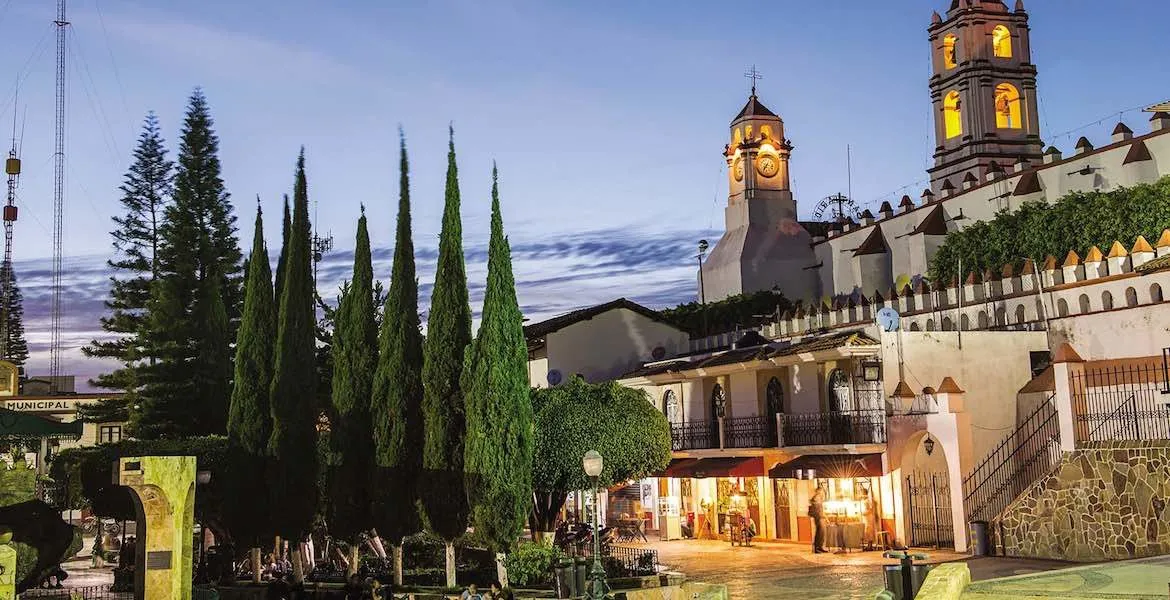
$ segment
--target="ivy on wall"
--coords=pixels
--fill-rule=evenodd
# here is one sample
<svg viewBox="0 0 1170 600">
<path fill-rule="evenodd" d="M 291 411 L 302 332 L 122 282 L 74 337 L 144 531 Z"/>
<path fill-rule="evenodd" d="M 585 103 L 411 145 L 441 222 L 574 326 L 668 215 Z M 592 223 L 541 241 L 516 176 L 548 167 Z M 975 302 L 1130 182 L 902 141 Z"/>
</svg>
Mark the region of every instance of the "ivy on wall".
<svg viewBox="0 0 1170 600">
<path fill-rule="evenodd" d="M 792 307 L 791 302 L 779 292 L 774 290 L 762 290 L 731 296 L 722 300 L 707 303 L 691 302 L 661 311 L 662 317 L 672 324 L 696 336 L 710 335 L 732 331 L 738 328 L 757 327 L 774 321 L 778 313 L 783 313 Z"/>
<path fill-rule="evenodd" d="M 929 276 L 932 281 L 948 283 L 957 275 L 962 279 L 972 272 L 980 273 L 989 269 L 997 275 L 1005 264 L 1021 265 L 1025 257 L 1041 261 L 1048 255 L 1056 256 L 1059 265 L 1071 249 L 1083 257 L 1090 247 L 1096 245 L 1106 254 L 1114 241 L 1119 241 L 1129 249 L 1138 235 L 1143 235 L 1152 244 L 1170 224 L 1170 175 L 1152 183 L 1105 191 L 1072 192 L 1051 205 L 1042 201 L 1026 202 L 1015 212 L 1001 211 L 992 220 L 975 223 L 959 231 L 949 233 L 930 263 Z M 963 271 L 961 276 L 957 268 L 961 258 Z"/>
</svg>

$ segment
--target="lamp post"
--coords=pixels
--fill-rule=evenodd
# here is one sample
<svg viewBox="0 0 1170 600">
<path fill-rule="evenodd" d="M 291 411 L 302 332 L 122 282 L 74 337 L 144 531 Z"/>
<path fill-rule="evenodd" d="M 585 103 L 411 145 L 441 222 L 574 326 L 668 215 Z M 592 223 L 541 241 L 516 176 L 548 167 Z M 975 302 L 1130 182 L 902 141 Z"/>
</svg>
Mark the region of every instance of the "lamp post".
<svg viewBox="0 0 1170 600">
<path fill-rule="evenodd" d="M 600 550 L 598 479 L 603 469 L 604 464 L 603 457 L 596 450 L 590 450 L 583 456 L 583 468 L 592 485 L 593 511 L 593 565 L 591 570 L 587 596 L 591 600 L 603 600 L 607 596 L 608 588 L 605 577 L 605 572 L 601 562 Z"/>
<path fill-rule="evenodd" d="M 706 318 L 705 295 L 705 289 L 703 278 L 702 264 L 709 246 L 706 239 L 701 239 L 698 243 L 698 252 L 697 256 L 699 269 L 699 296 L 702 314 L 702 332 L 704 336 L 708 335 Z"/>
</svg>

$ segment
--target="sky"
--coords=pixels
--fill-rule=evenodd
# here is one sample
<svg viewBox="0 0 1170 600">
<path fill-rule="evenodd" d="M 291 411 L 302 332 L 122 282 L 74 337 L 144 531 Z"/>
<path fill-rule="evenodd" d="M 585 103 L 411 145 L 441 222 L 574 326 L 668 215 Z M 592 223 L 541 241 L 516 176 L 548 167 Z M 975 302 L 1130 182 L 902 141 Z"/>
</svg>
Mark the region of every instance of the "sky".
<svg viewBox="0 0 1170 600">
<path fill-rule="evenodd" d="M 930 14 L 948 8 L 949 0 L 736 3 L 597 0 L 589 3 L 524 0 L 377 1 L 235 0 L 69 0 L 67 51 L 67 157 L 64 226 L 64 370 L 86 380 L 110 365 L 82 358 L 77 348 L 97 335 L 108 285 L 111 217 L 119 213 L 118 189 L 147 111 L 157 113 L 173 157 L 186 100 L 197 85 L 207 96 L 220 140 L 224 179 L 235 204 L 243 247 L 249 246 L 257 196 L 265 212 L 270 252 L 277 252 L 281 195 L 291 190 L 297 150 L 306 147 L 310 196 L 318 232 L 334 234 L 336 248 L 320 265 L 319 287 L 329 297 L 350 271 L 355 225 L 361 203 L 367 207 L 378 278 L 389 279 L 397 189 L 397 129 L 403 127 L 410 152 L 414 227 L 424 311 L 432 280 L 442 206 L 448 124 L 455 126 L 472 305 L 478 311 L 485 271 L 491 162 L 498 163 L 505 229 L 511 240 L 521 309 L 534 321 L 624 295 L 658 309 L 694 299 L 696 240 L 719 238 L 727 189 L 722 153 L 730 120 L 745 103 L 750 83 L 742 74 L 754 65 L 764 77 L 758 85 L 761 101 L 782 116 L 794 149 L 790 171 L 801 215 L 808 217 L 819 199 L 847 190 L 863 208 L 922 191 L 934 143 L 928 90 Z M 1043 140 L 1067 150 L 1081 134 L 1100 145 L 1120 117 L 1140 134 L 1149 127 L 1139 108 L 1170 98 L 1170 46 L 1162 30 L 1158 1 L 1028 0 Z M 0 49 L 10 65 L 0 83 L 0 137 L 6 138 L 15 118 L 23 165 L 13 254 L 26 305 L 31 374 L 47 371 L 53 176 L 54 1 L 0 0 Z"/>
</svg>

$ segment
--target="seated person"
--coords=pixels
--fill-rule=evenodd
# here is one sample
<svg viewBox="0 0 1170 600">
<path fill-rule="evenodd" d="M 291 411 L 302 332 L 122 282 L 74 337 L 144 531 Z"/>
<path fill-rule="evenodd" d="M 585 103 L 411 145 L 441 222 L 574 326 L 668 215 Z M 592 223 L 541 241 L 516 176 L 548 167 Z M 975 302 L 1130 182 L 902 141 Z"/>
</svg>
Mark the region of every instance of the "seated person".
<svg viewBox="0 0 1170 600">
<path fill-rule="evenodd" d="M 463 592 L 461 595 L 461 600 L 484 600 L 483 596 L 479 593 L 476 584 L 470 584 Z"/>
</svg>

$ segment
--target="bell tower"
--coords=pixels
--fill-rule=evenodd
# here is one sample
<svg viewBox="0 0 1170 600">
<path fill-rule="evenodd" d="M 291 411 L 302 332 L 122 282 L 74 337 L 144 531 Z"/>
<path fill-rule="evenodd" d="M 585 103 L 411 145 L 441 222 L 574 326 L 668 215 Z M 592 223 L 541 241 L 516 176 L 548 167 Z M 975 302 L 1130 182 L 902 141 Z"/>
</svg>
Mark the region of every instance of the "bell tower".
<svg viewBox="0 0 1170 600">
<path fill-rule="evenodd" d="M 1038 161 L 1042 158 L 1042 144 L 1039 133 L 1036 87 L 1037 69 L 1031 61 L 1028 20 L 1022 0 L 1016 0 L 1014 11 L 1009 11 L 1003 0 L 953 0 L 945 17 L 934 12 L 929 30 L 933 69 L 930 85 L 936 135 L 934 166 L 929 170 L 932 188 L 937 195 L 946 180 L 957 188 L 968 173 L 978 181 L 985 181 L 984 174 L 995 165 L 1008 171 L 1019 160 Z"/>
<path fill-rule="evenodd" d="M 747 292 L 776 288 L 792 301 L 805 300 L 815 295 L 815 278 L 807 268 L 814 264 L 810 235 L 797 219 L 796 204 L 790 186 L 789 159 L 793 146 L 785 136 L 783 120 L 759 101 L 754 83 L 759 77 L 754 68 L 749 75 L 754 82 L 748 101 L 730 124 L 729 141 L 724 148 L 723 157 L 727 164 L 729 192 L 725 216 L 725 232 L 703 265 L 700 277 L 701 297 L 708 302 Z"/>
</svg>

